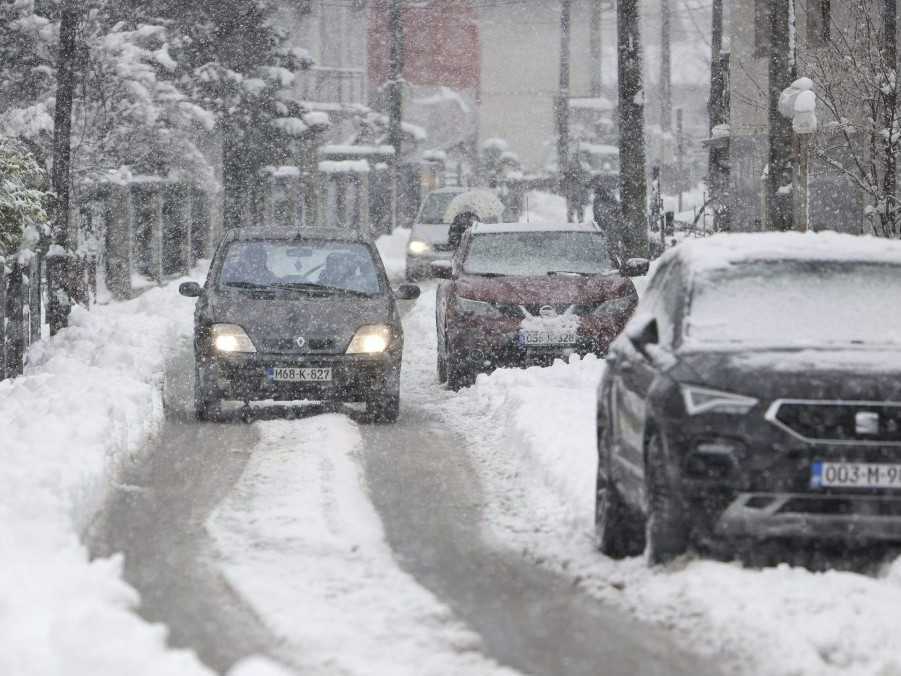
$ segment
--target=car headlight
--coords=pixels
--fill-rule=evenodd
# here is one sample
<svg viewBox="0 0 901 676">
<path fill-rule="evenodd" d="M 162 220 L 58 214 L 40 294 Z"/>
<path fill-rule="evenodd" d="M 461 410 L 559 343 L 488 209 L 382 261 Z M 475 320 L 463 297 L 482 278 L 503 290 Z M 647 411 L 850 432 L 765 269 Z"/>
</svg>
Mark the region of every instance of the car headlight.
<svg viewBox="0 0 901 676">
<path fill-rule="evenodd" d="M 349 346 L 346 351 L 347 354 L 377 354 L 382 353 L 387 349 L 391 342 L 392 332 L 391 327 L 383 324 L 366 325 L 359 328 L 356 332 Z"/>
<path fill-rule="evenodd" d="M 250 338 L 242 327 L 234 324 L 216 324 L 212 326 L 212 344 L 216 351 L 226 353 L 254 353 L 256 350 Z"/>
<path fill-rule="evenodd" d="M 707 412 L 713 412 L 740 415 L 748 412 L 758 403 L 757 399 L 745 396 L 692 385 L 681 385 L 681 391 L 688 415 L 695 415 Z"/>
<path fill-rule="evenodd" d="M 636 301 L 635 296 L 626 296 L 609 300 L 598 305 L 590 314 L 595 317 L 609 317 L 622 316 L 630 310 Z"/>
<path fill-rule="evenodd" d="M 409 253 L 416 255 L 420 255 L 425 253 L 431 250 L 431 245 L 426 242 L 414 240 L 409 243 L 408 247 Z"/>
<path fill-rule="evenodd" d="M 461 297 L 456 297 L 456 305 L 459 311 L 463 313 L 486 318 L 501 318 L 504 314 L 493 304 L 488 302 L 469 299 Z"/>
</svg>

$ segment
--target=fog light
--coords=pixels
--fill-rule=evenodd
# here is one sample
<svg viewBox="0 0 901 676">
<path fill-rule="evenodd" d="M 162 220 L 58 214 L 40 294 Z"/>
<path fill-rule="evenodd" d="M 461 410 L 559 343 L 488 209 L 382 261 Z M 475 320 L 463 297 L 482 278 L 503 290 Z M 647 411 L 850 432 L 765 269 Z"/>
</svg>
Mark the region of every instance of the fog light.
<svg viewBox="0 0 901 676">
<path fill-rule="evenodd" d="M 431 247 L 428 243 L 421 241 L 411 241 L 409 244 L 408 249 L 410 253 L 416 255 L 420 255 L 425 253 L 429 251 Z"/>
</svg>

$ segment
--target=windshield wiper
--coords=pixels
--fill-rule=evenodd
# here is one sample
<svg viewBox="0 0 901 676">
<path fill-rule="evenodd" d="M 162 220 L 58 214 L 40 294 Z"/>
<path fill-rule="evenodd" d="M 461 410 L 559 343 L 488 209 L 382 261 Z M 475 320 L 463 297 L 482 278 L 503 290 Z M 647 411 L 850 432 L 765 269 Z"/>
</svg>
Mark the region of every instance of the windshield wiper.
<svg viewBox="0 0 901 676">
<path fill-rule="evenodd" d="M 367 298 L 372 297 L 373 294 L 357 290 L 311 283 L 279 283 L 277 284 L 272 284 L 269 288 L 285 290 L 329 294 L 341 294 Z"/>
<path fill-rule="evenodd" d="M 479 276 L 489 278 L 503 277 L 508 276 L 503 273 L 491 272 L 484 272 L 480 273 L 476 272 L 477 273 L 467 273 L 472 275 Z"/>
<path fill-rule="evenodd" d="M 589 276 L 593 273 L 582 271 L 558 270 L 553 270 L 546 273 L 549 276 L 569 275 L 580 276 Z"/>
<path fill-rule="evenodd" d="M 223 286 L 231 288 L 247 289 L 252 290 L 265 290 L 270 287 L 267 285 L 263 285 L 250 282 L 242 281 L 237 281 L 235 282 L 227 282 L 223 284 Z"/>
</svg>

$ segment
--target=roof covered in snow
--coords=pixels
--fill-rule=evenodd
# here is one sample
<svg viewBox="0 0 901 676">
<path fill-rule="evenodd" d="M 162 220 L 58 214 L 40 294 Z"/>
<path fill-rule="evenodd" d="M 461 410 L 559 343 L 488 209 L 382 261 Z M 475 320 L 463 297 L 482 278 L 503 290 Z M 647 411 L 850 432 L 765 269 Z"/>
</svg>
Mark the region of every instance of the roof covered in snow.
<svg viewBox="0 0 901 676">
<path fill-rule="evenodd" d="M 677 256 L 686 261 L 696 270 L 714 270 L 745 262 L 773 260 L 874 262 L 901 265 L 901 242 L 872 236 L 857 236 L 831 232 L 813 233 L 788 232 L 784 233 L 760 233 L 720 234 L 707 238 L 686 241 L 665 254 L 665 259 Z"/>
<path fill-rule="evenodd" d="M 471 230 L 474 235 L 479 234 L 517 233 L 532 232 L 600 232 L 593 224 L 587 223 L 566 223 L 550 224 L 544 223 L 540 224 L 524 223 L 495 223 L 491 224 L 481 223 L 476 223 Z"/>
</svg>

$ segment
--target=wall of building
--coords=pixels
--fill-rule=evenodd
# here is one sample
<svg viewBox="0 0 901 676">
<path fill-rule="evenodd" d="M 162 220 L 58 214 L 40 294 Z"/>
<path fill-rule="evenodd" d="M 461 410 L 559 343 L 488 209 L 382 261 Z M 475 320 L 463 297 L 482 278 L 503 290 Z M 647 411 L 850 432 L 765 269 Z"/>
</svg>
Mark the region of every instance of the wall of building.
<svg viewBox="0 0 901 676">
<path fill-rule="evenodd" d="M 281 3 L 277 20 L 286 31 L 291 45 L 308 50 L 315 64 L 309 71 L 298 74 L 295 86 L 299 98 L 310 102 L 341 104 L 365 104 L 368 100 L 368 10 L 366 2 L 329 2 L 325 0 L 313 0 L 307 3 L 286 0 Z"/>
</svg>

